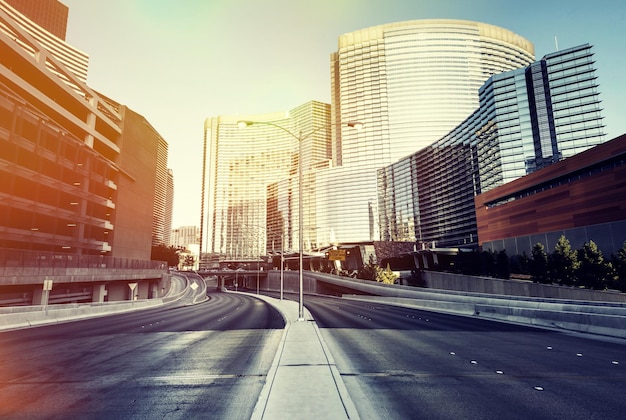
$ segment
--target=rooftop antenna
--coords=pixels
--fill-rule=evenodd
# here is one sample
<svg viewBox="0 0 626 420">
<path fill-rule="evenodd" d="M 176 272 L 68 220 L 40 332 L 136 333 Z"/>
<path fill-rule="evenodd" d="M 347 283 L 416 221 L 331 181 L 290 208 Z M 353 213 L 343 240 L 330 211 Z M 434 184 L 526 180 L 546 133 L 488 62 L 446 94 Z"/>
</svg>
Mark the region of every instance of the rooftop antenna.
<svg viewBox="0 0 626 420">
<path fill-rule="evenodd" d="M 556 51 L 558 52 L 559 51 L 558 42 L 557 36 L 555 34 L 554 38 Z"/>
</svg>

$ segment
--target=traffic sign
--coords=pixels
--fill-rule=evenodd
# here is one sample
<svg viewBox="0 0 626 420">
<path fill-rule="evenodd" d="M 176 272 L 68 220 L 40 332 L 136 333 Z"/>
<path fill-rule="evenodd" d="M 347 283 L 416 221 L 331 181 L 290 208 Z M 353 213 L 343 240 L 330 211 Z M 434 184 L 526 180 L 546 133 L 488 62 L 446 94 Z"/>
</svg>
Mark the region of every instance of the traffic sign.
<svg viewBox="0 0 626 420">
<path fill-rule="evenodd" d="M 329 260 L 334 261 L 345 261 L 346 257 L 346 250 L 329 250 L 328 252 L 328 256 Z"/>
</svg>

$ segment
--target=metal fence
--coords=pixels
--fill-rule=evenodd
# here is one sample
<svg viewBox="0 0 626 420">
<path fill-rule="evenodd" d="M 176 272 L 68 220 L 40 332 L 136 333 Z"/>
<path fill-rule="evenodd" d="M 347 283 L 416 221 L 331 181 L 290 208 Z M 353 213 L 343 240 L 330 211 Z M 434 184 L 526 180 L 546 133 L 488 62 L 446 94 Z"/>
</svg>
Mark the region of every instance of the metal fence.
<svg viewBox="0 0 626 420">
<path fill-rule="evenodd" d="M 13 249 L 0 248 L 0 267 L 48 267 L 71 268 L 102 268 L 111 269 L 115 268 L 130 269 L 145 269 L 168 270 L 167 263 L 163 261 L 141 260 L 109 257 L 98 255 L 83 255 Z"/>
</svg>

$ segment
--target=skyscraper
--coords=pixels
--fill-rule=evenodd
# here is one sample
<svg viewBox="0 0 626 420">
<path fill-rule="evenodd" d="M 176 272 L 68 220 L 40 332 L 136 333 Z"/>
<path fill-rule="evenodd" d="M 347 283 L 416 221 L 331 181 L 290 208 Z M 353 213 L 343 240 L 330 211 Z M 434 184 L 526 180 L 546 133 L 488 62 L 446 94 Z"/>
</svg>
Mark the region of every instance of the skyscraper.
<svg viewBox="0 0 626 420">
<path fill-rule="evenodd" d="M 47 64 L 49 69 L 65 82 L 71 86 L 80 94 L 82 89 L 71 81 L 72 77 L 64 73 L 68 70 L 82 82 L 85 83 L 87 79 L 89 56 L 85 53 L 65 42 L 65 36 L 67 24 L 68 8 L 57 0 L 0 0 L 0 13 L 6 13 L 7 17 L 18 24 L 64 66 L 64 70 Z M 27 41 L 24 45 L 28 45 Z"/>
<path fill-rule="evenodd" d="M 22 13 L 30 20 L 45 29 L 46 31 L 62 40 L 65 40 L 69 10 L 67 6 L 57 0 L 3 0 L 7 3 Z"/>
<path fill-rule="evenodd" d="M 174 173 L 172 169 L 167 169 L 167 176 L 166 199 L 165 207 L 164 228 L 164 244 L 168 246 L 171 242 L 172 224 L 173 215 L 174 193 Z M 161 170 L 160 166 L 157 170 Z"/>
<path fill-rule="evenodd" d="M 552 53 L 526 67 L 492 76 L 480 89 L 480 107 L 454 129 L 434 143 L 378 171 L 380 220 L 383 239 L 399 241 L 416 241 L 423 244 L 445 246 L 478 243 L 474 200 L 475 196 L 599 144 L 605 141 L 598 89 L 590 44 L 580 46 Z"/>
<path fill-rule="evenodd" d="M 345 129 L 339 130 L 334 142 L 334 159 L 337 165 L 370 167 L 388 164 L 430 144 L 447 133 L 478 107 L 478 89 L 492 75 L 528 65 L 534 60 L 534 48 L 531 42 L 506 29 L 478 22 L 436 19 L 399 22 L 372 27 L 339 36 L 339 50 L 331 55 L 332 114 L 335 121 L 358 120 L 365 124 L 363 132 L 356 134 Z"/>
<path fill-rule="evenodd" d="M 480 187 L 483 192 L 565 158 L 572 156 L 605 141 L 604 127 L 600 105 L 597 77 L 595 73 L 592 46 L 586 44 L 548 54 L 527 67 L 493 76 L 480 88 L 480 111 L 488 115 L 490 126 L 481 128 L 481 140 L 477 151 L 480 168 Z"/>
<path fill-rule="evenodd" d="M 333 168 L 317 173 L 317 192 L 326 216 L 318 219 L 318 229 L 338 243 L 379 240 L 376 186 L 376 169 L 389 164 L 430 144 L 443 136 L 471 114 L 479 105 L 478 89 L 492 75 L 528 65 L 534 60 L 534 47 L 528 40 L 508 30 L 496 26 L 470 21 L 441 19 L 407 21 L 371 27 L 340 36 L 338 51 L 331 55 L 331 87 L 333 130 L 333 164 L 343 168 Z M 361 121 L 365 128 L 357 132 L 338 123 L 351 120 Z"/>
<path fill-rule="evenodd" d="M 310 241 L 314 234 L 316 226 L 314 208 L 311 203 L 315 187 L 311 180 L 313 173 L 321 167 L 328 167 L 330 158 L 330 105 L 312 101 L 285 112 L 240 116 L 219 116 L 205 119 L 205 165 L 208 170 L 203 180 L 208 194 L 202 208 L 204 224 L 201 228 L 202 252 L 228 259 L 255 258 L 265 255 L 268 247 L 297 249 L 299 220 L 298 164 L 301 160 L 304 177 L 302 198 L 305 210 L 303 217 L 304 238 Z M 240 121 L 255 122 L 244 128 L 237 126 Z"/>
<path fill-rule="evenodd" d="M 168 201 L 172 198 L 173 192 L 173 174 L 167 169 L 168 145 L 166 141 L 153 129 L 152 130 L 157 140 L 156 161 L 156 172 L 155 170 L 156 181 L 154 189 L 154 208 L 153 215 L 152 246 L 163 245 L 169 244 L 169 237 L 171 229 L 172 210 L 172 203 Z M 171 192 L 168 187 L 172 187 Z"/>
</svg>

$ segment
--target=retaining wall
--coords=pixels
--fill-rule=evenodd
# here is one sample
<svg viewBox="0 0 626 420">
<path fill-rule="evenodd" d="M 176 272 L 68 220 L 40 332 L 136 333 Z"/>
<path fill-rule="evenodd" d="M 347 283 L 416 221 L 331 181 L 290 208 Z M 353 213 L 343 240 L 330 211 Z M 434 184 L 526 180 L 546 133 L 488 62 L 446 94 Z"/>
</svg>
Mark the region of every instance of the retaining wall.
<svg viewBox="0 0 626 420">
<path fill-rule="evenodd" d="M 602 291 L 554 285 L 540 284 L 522 280 L 504 279 L 463 275 L 441 272 L 426 271 L 421 274 L 428 288 L 500 295 L 533 297 L 591 301 L 620 302 L 626 303 L 626 294 L 615 291 Z"/>
</svg>

